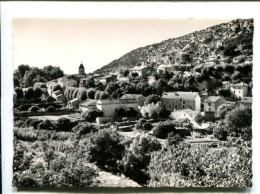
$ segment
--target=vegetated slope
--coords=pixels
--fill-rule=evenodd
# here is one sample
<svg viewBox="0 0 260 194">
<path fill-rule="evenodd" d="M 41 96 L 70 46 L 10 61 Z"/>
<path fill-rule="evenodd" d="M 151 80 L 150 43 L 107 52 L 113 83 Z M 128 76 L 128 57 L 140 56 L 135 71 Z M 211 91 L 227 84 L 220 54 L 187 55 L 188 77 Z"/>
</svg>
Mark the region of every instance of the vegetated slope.
<svg viewBox="0 0 260 194">
<path fill-rule="evenodd" d="M 103 73 L 114 72 L 119 69 L 127 68 L 131 68 L 137 64 L 142 61 L 149 63 L 163 63 L 166 57 L 172 63 L 177 52 L 186 52 L 190 54 L 193 60 L 192 62 L 196 62 L 194 60 L 199 58 L 204 59 L 210 56 L 215 55 L 222 55 L 223 57 L 227 56 L 232 58 L 241 54 L 248 55 L 252 55 L 253 32 L 254 30 L 253 19 L 237 19 L 230 22 L 217 25 L 210 27 L 200 31 L 196 31 L 177 38 L 170 39 L 157 43 L 143 47 L 138 48 L 128 53 L 97 70 L 93 73 Z"/>
</svg>

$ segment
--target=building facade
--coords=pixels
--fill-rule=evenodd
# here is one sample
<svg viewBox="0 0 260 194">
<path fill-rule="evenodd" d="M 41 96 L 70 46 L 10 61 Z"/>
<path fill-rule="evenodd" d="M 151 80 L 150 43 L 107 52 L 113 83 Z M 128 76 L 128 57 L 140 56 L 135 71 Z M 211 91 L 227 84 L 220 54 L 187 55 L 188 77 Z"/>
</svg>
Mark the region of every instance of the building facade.
<svg viewBox="0 0 260 194">
<path fill-rule="evenodd" d="M 138 107 L 136 99 L 117 99 L 109 100 L 111 99 L 108 99 L 104 100 L 98 100 L 96 103 L 96 107 L 103 112 L 104 116 L 104 117 L 108 117 L 113 118 L 117 116 L 116 113 L 120 108 L 124 108 L 128 106 L 130 106 L 137 110 L 138 110 Z"/>
<path fill-rule="evenodd" d="M 210 96 L 205 100 L 204 101 L 204 109 L 205 115 L 209 114 L 211 115 L 218 116 L 217 114 L 217 110 L 219 106 L 227 102 L 226 101 L 226 100 L 219 96 Z"/>
<path fill-rule="evenodd" d="M 163 94 L 161 100 L 161 106 L 162 106 L 171 111 L 186 109 L 189 109 L 199 111 L 200 109 L 201 103 L 201 99 L 198 93 L 199 92 L 169 92 Z"/>
<path fill-rule="evenodd" d="M 240 83 L 231 85 L 230 89 L 233 94 L 238 98 L 241 99 L 245 97 L 247 97 L 248 93 L 248 85 L 242 82 Z"/>
</svg>

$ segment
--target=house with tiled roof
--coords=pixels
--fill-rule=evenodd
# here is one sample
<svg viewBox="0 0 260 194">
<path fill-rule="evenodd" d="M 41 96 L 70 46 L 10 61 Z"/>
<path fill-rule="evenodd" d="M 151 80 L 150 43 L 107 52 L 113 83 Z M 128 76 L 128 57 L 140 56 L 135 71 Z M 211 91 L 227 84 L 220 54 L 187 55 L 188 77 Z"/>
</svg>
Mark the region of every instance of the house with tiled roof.
<svg viewBox="0 0 260 194">
<path fill-rule="evenodd" d="M 136 66 L 132 68 L 128 71 L 130 71 L 130 74 L 135 73 L 139 74 L 138 75 L 138 77 L 143 77 L 148 74 L 146 73 L 149 71 L 150 67 L 145 65 L 140 65 L 142 66 Z"/>
<path fill-rule="evenodd" d="M 249 89 L 248 85 L 243 82 L 240 83 L 231 85 L 230 89 L 233 94 L 238 98 L 241 99 L 247 96 L 248 94 L 248 89 Z"/>
<path fill-rule="evenodd" d="M 201 104 L 201 99 L 198 92 L 168 92 L 163 94 L 161 98 L 161 105 L 167 109 L 171 111 L 178 110 L 187 109 L 196 110 L 196 111 L 200 110 Z"/>
<path fill-rule="evenodd" d="M 204 100 L 204 108 L 205 116 L 213 116 L 213 117 L 217 116 L 217 110 L 219 106 L 227 102 L 226 101 L 224 98 L 223 98 L 219 96 L 209 96 L 208 98 Z"/>
<path fill-rule="evenodd" d="M 136 99 L 137 100 L 137 104 L 140 106 L 143 106 L 144 104 L 145 99 L 146 101 L 146 97 L 141 94 L 125 94 L 120 98 L 123 99 Z"/>
<path fill-rule="evenodd" d="M 93 108 L 96 108 L 96 104 L 97 100 L 89 99 L 88 99 L 84 101 L 79 104 L 79 110 L 83 113 Z"/>
<path fill-rule="evenodd" d="M 104 115 L 104 117 L 108 117 L 112 118 L 116 117 L 116 113 L 120 108 L 124 108 L 128 106 L 131 107 L 132 107 L 137 110 L 138 110 L 137 100 L 135 99 L 105 99 L 103 100 L 101 99 L 97 101 L 96 104 L 97 109 L 98 109 L 102 111 Z"/>
</svg>

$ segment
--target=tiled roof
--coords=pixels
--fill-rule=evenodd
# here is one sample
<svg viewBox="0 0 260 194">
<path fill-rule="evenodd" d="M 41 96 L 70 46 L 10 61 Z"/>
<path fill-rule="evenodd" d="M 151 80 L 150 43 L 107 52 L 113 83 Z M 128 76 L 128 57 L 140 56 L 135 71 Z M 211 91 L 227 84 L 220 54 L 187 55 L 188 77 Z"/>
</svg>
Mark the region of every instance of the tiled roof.
<svg viewBox="0 0 260 194">
<path fill-rule="evenodd" d="M 193 100 L 199 95 L 198 92 L 170 92 L 168 93 L 164 93 L 162 97 L 162 98 L 175 99 L 179 99 L 181 98 L 187 100 Z"/>
<path fill-rule="evenodd" d="M 142 96 L 142 94 L 125 94 L 120 98 L 123 99 L 136 99 Z"/>
<path fill-rule="evenodd" d="M 219 96 L 210 96 L 204 101 L 207 102 L 215 102 L 219 100 L 220 99 L 222 98 Z"/>
<path fill-rule="evenodd" d="M 92 100 L 89 99 L 87 100 L 86 100 L 80 103 L 79 106 L 87 107 L 92 105 L 96 105 L 97 100 L 94 100 L 90 99 Z"/>
<path fill-rule="evenodd" d="M 110 99 L 112 100 L 108 99 L 104 99 L 106 100 L 99 100 L 98 99 L 97 104 L 104 104 L 102 105 L 107 104 L 128 104 L 137 103 L 137 100 L 135 99 Z"/>
<path fill-rule="evenodd" d="M 239 102 L 246 103 L 252 103 L 252 97 L 245 97 Z"/>
</svg>

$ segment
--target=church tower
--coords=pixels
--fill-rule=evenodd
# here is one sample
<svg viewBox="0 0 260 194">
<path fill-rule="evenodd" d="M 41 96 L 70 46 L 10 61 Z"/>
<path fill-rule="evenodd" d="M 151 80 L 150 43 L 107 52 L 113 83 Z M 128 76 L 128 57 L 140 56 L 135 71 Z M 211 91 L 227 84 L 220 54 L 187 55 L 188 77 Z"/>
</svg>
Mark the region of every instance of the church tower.
<svg viewBox="0 0 260 194">
<path fill-rule="evenodd" d="M 79 67 L 78 72 L 80 75 L 84 75 L 85 73 L 85 69 L 82 62 L 81 63 Z"/>
</svg>

